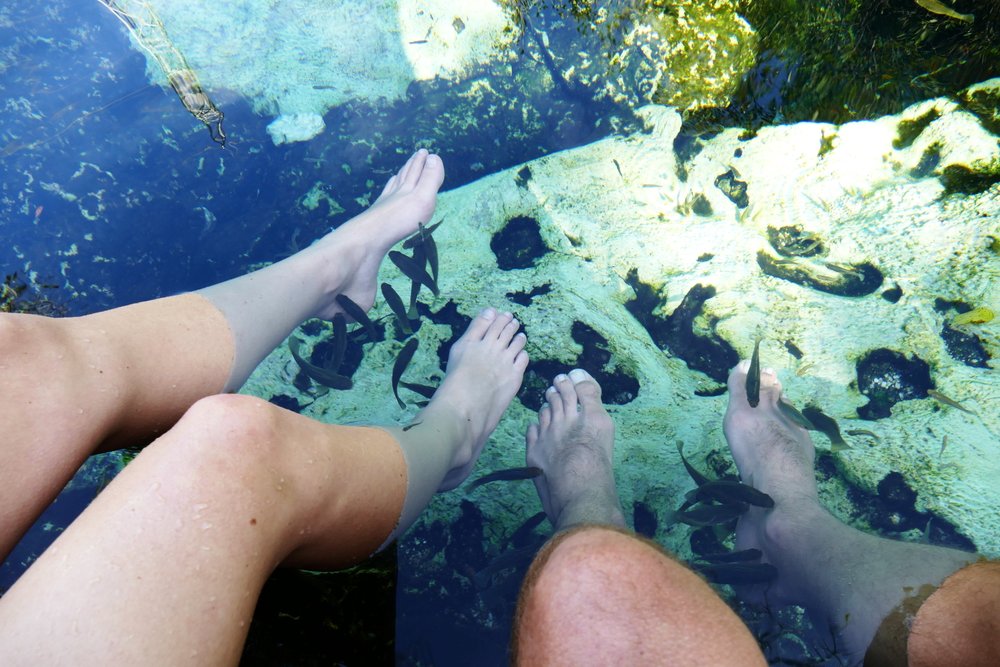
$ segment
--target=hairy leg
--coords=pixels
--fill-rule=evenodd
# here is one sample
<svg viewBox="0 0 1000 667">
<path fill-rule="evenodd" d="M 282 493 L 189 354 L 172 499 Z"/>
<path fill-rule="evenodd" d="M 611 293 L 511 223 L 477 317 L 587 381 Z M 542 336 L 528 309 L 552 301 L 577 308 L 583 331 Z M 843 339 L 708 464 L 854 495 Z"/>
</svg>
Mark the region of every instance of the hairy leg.
<svg viewBox="0 0 1000 667">
<path fill-rule="evenodd" d="M 624 522 L 616 494 L 611 463 L 613 428 L 600 400 L 600 386 L 587 374 L 576 369 L 567 376 L 558 376 L 547 395 L 548 405 L 539 413 L 539 424 L 530 426 L 527 434 L 528 462 L 545 470 L 537 488 L 546 511 L 559 532 L 547 545 L 532 564 L 521 591 L 512 642 L 515 665 L 609 665 L 674 664 L 717 666 L 764 665 L 764 660 L 748 630 L 702 579 L 664 553 L 659 546 L 622 529 Z"/>
<path fill-rule="evenodd" d="M 263 357 L 307 316 L 331 317 L 338 310 L 333 298 L 342 292 L 367 309 L 373 302 L 379 265 L 387 249 L 429 219 L 444 175 L 440 159 L 419 150 L 389 182 L 378 201 L 369 209 L 298 254 L 252 274 L 191 294 L 155 300 L 83 317 L 58 320 L 26 315 L 0 314 L 0 347 L 5 351 L 0 364 L 0 424 L 0 503 L 5 509 L 0 527 L 0 557 L 5 557 L 24 532 L 91 453 L 131 444 L 145 444 L 168 429 L 197 400 L 226 389 L 235 389 Z"/>
<path fill-rule="evenodd" d="M 346 566 L 371 554 L 393 530 L 414 488 L 449 488 L 463 480 L 520 383 L 527 360 L 512 317 L 489 310 L 474 319 L 465 335 L 454 345 L 446 377 L 435 396 L 409 430 L 329 426 L 249 396 L 217 395 L 197 401 L 174 427 L 144 450 L 54 543 L 0 601 L 0 664 L 232 664 L 238 659 L 257 597 L 266 577 L 279 564 L 322 569 Z"/>
<path fill-rule="evenodd" d="M 807 432 L 787 419 L 777 407 L 782 389 L 773 370 L 762 370 L 759 406 L 751 408 L 746 400 L 745 384 L 748 362 L 743 362 L 734 369 L 729 378 L 730 400 L 724 422 L 725 433 L 742 480 L 769 494 L 776 501 L 773 509 L 751 508 L 737 524 L 736 543 L 737 549 L 758 548 L 764 553 L 763 560 L 777 567 L 778 579 L 766 587 L 747 587 L 738 592 L 751 602 L 801 605 L 809 612 L 819 627 L 831 628 L 843 657 L 860 664 L 882 620 L 907 598 L 939 585 L 947 576 L 976 559 L 974 554 L 923 544 L 908 543 L 875 537 L 841 523 L 819 504 L 813 467 L 815 450 Z"/>
</svg>

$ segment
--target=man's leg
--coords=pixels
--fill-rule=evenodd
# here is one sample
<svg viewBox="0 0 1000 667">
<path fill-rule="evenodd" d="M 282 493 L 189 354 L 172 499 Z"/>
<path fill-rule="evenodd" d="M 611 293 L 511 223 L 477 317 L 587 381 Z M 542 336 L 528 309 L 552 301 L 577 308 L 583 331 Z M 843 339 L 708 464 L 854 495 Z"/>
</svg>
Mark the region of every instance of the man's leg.
<svg viewBox="0 0 1000 667">
<path fill-rule="evenodd" d="M 485 441 L 519 387 L 527 363 L 523 337 L 511 315 L 487 310 L 477 316 L 452 350 L 445 379 L 428 406 L 418 414 L 409 430 L 329 426 L 249 396 L 219 395 L 200 400 L 172 428 L 136 457 L 0 600 L 0 665 L 73 664 L 128 665 L 233 664 L 238 660 L 252 612 L 265 577 L 279 564 L 316 568 L 342 567 L 368 556 L 392 533 L 404 507 L 427 499 L 407 497 L 424 489 L 454 486 L 468 474 Z"/>
<path fill-rule="evenodd" d="M 378 266 L 388 249 L 430 218 L 444 174 L 440 159 L 419 150 L 391 180 L 372 207 L 298 254 L 252 274 L 195 293 L 151 301 L 79 318 L 54 319 L 25 315 L 0 314 L 0 484 L 0 559 L 6 556 L 27 529 L 92 452 L 148 442 L 171 427 L 198 398 L 237 388 L 262 358 L 308 316 L 331 317 L 338 310 L 333 297 L 342 292 L 367 309 L 374 301 Z"/>
<path fill-rule="evenodd" d="M 870 664 L 904 664 L 907 630 L 916 613 L 910 643 L 911 665 L 950 664 L 1000 664 L 1000 642 L 995 631 L 1000 621 L 1000 585 L 996 568 L 962 571 L 921 608 L 920 603 L 950 575 L 977 559 L 976 555 L 935 546 L 884 539 L 851 528 L 830 515 L 819 503 L 813 466 L 815 450 L 807 432 L 784 417 L 777 405 L 782 389 L 774 372 L 766 368 L 761 374 L 760 404 L 754 409 L 747 404 L 745 385 L 748 364 L 742 361 L 729 376 L 730 403 L 723 423 L 726 436 L 743 481 L 769 494 L 776 501 L 773 509 L 752 508 L 737 523 L 736 542 L 737 549 L 758 548 L 778 571 L 778 579 L 765 587 L 750 587 L 739 592 L 751 601 L 801 605 L 810 613 L 818 627 L 832 629 L 840 653 L 859 664 L 871 645 Z M 951 624 L 967 629 L 956 635 L 947 634 Z M 978 583 L 976 595 L 968 595 L 971 580 Z"/>
<path fill-rule="evenodd" d="M 765 665 L 764 659 L 746 627 L 701 578 L 674 560 L 655 544 L 625 531 L 612 471 L 613 425 L 600 400 L 600 387 L 587 373 L 576 369 L 568 376 L 557 377 L 535 424 L 527 432 L 528 462 L 545 470 L 535 481 L 546 512 L 559 532 L 540 552 L 527 575 L 519 601 L 512 644 L 515 665 L 647 665 L 670 664 L 725 666 Z"/>
</svg>

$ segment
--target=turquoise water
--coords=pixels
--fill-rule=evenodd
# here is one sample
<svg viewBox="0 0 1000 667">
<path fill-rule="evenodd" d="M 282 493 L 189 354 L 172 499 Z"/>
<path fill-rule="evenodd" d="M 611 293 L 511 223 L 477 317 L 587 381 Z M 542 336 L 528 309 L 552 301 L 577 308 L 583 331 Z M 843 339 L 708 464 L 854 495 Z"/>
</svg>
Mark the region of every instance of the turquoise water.
<svg viewBox="0 0 1000 667">
<path fill-rule="evenodd" d="M 793 3 L 480 3 L 422 12 L 407 4 L 331 5 L 329 15 L 311 3 L 285 2 L 279 10 L 255 3 L 196 9 L 176 1 L 117 4 L 134 18 L 130 27 L 171 65 L 180 55 L 224 117 L 211 131 L 189 109 L 123 23 L 98 1 L 0 8 L 0 257 L 9 286 L 24 292 L 2 304 L 46 314 L 80 314 L 201 287 L 245 272 L 304 246 L 369 204 L 385 180 L 415 146 L 441 153 L 455 207 L 487 201 L 472 214 L 504 221 L 485 223 L 501 291 L 540 339 L 566 342 L 562 349 L 539 349 L 519 400 L 519 409 L 537 409 L 546 382 L 572 360 L 600 375 L 623 419 L 653 414 L 636 409 L 653 386 L 644 350 L 662 351 L 676 392 L 714 402 L 705 411 L 718 415 L 720 380 L 755 338 L 751 321 L 726 325 L 724 309 L 701 310 L 744 289 L 747 302 L 756 302 L 745 282 L 727 281 L 724 247 L 692 242 L 683 281 L 637 259 L 625 226 L 644 213 L 633 204 L 601 199 L 605 191 L 653 194 L 664 200 L 651 164 L 612 156 L 618 140 L 639 142 L 652 134 L 646 104 L 668 105 L 679 110 L 680 128 L 660 148 L 672 155 L 681 194 L 663 217 L 735 222 L 775 230 L 761 248 L 799 264 L 800 271 L 761 262 L 776 294 L 830 294 L 801 276 L 812 251 L 831 245 L 831 263 L 845 235 L 803 236 L 813 219 L 835 218 L 849 204 L 832 196 L 791 220 L 772 220 L 755 195 L 778 170 L 763 154 L 776 129 L 806 122 L 785 147 L 817 138 L 812 160 L 865 143 L 834 127 L 849 122 L 884 118 L 932 98 L 959 100 L 960 111 L 920 109 L 891 124 L 909 179 L 942 187 L 927 197 L 945 210 L 976 209 L 978 223 L 968 223 L 985 244 L 997 236 L 997 167 L 933 148 L 936 118 L 963 114 L 997 136 L 996 96 L 964 95 L 967 87 L 999 75 L 1000 8 L 955 2 L 955 11 L 977 14 L 972 22 L 933 13 L 910 1 L 828 3 L 822 10 Z M 501 664 L 516 587 L 532 547 L 544 540 L 546 523 L 510 544 L 514 531 L 533 514 L 530 489 L 505 511 L 488 485 L 477 496 L 445 495 L 399 547 L 398 562 L 318 586 L 308 576 L 279 575 L 266 593 L 245 661 L 365 664 L 365 655 L 405 664 Z M 996 413 L 996 323 L 976 328 L 944 326 L 971 307 L 998 306 L 993 268 L 962 245 L 965 259 L 946 260 L 952 250 L 940 236 L 941 263 L 960 262 L 954 272 L 919 282 L 897 270 L 889 254 L 850 259 L 836 304 L 814 307 L 830 321 L 837 312 L 877 321 L 880 311 L 862 308 L 902 298 L 901 304 L 933 320 L 945 350 L 939 362 L 926 353 L 927 340 L 873 341 L 831 363 L 818 350 L 804 323 L 768 343 L 790 375 L 830 368 L 829 384 L 855 384 L 850 410 L 835 395 L 823 407 L 867 430 L 928 430 L 926 449 L 951 434 L 950 452 L 975 439 L 978 455 L 997 445 L 993 423 L 912 425 L 888 404 L 923 400 L 946 376 L 985 388 L 977 404 L 980 414 Z M 843 499 L 839 512 L 886 534 L 963 547 L 992 544 L 944 500 L 936 504 L 910 489 L 916 473 L 890 458 L 870 477 L 834 452 L 820 456 L 820 473 Z M 711 530 L 690 533 L 662 525 L 684 473 L 675 464 L 662 480 L 641 481 L 639 454 L 623 457 L 623 494 L 631 521 L 687 557 L 723 546 Z M 111 476 L 124 459 L 101 459 L 83 473 L 2 568 L 4 589 Z M 621 280 L 614 313 L 561 310 L 553 253 Z M 279 381 L 271 365 L 249 390 L 315 417 L 331 414 L 308 381 Z M 424 320 L 436 328 L 457 327 L 470 310 L 464 296 L 480 287 L 473 282 L 428 305 Z M 368 627 L 332 634 L 330 609 L 380 598 Z M 581 170 L 560 184 L 557 162 L 601 158 L 601 177 L 589 188 Z M 823 663 L 819 647 L 773 641 L 786 658 Z M 700 468 L 731 473 L 716 442 L 698 449 Z M 575 221 L 591 214 L 597 228 L 623 224 L 619 250 L 583 253 L 618 241 Z M 455 276 L 480 260 L 466 258 L 459 234 L 450 237 Z M 502 553 L 524 549 L 512 567 L 476 580 Z M 547 187 L 534 212 L 518 211 L 514 195 Z M 890 199 L 867 198 L 875 180 L 843 186 L 859 189 L 858 200 L 890 210 Z M 707 157 L 727 150 L 726 165 L 706 178 L 699 170 Z M 593 209 L 566 208 L 550 193 L 563 189 L 565 198 L 592 202 Z M 569 319 L 561 338 L 547 330 L 548 320 Z M 786 355 L 785 341 L 807 350 L 805 361 Z M 612 334 L 630 328 L 634 349 Z M 886 398 L 878 387 L 898 382 L 896 395 Z M 670 437 L 688 437 L 689 430 L 664 426 Z M 858 228 L 877 224 L 858 213 Z"/>
</svg>

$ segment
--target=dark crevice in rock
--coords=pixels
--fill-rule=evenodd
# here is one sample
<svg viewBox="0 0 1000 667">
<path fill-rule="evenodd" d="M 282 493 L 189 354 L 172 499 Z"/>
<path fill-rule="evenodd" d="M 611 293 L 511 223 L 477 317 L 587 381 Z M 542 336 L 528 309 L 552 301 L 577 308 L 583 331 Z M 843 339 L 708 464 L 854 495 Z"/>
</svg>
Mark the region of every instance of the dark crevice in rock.
<svg viewBox="0 0 1000 667">
<path fill-rule="evenodd" d="M 926 148 L 922 154 L 918 163 L 910 172 L 910 176 L 914 178 L 924 178 L 932 175 L 939 165 L 941 158 L 941 145 L 935 142 Z"/>
<path fill-rule="evenodd" d="M 639 280 L 637 270 L 631 269 L 626 280 L 635 293 L 635 298 L 625 303 L 625 307 L 645 328 L 656 345 L 662 349 L 667 349 L 683 361 L 693 370 L 701 371 L 718 382 L 725 383 L 730 369 L 739 362 L 739 355 L 731 345 L 715 333 L 716 318 L 708 317 L 709 335 L 701 335 L 694 332 L 694 319 L 701 313 L 703 304 L 717 292 L 714 287 L 697 284 L 689 290 L 679 306 L 666 318 L 654 315 L 653 311 L 661 307 L 665 301 L 653 287 Z"/>
<path fill-rule="evenodd" d="M 901 298 L 903 293 L 901 288 L 897 285 L 893 287 L 886 289 L 880 296 L 887 301 L 891 303 L 897 303 Z"/>
<path fill-rule="evenodd" d="M 995 135 L 1000 136 L 1000 94 L 995 90 L 983 90 L 971 92 L 966 91 L 959 95 L 958 99 L 963 108 L 976 116 L 984 128 Z"/>
<path fill-rule="evenodd" d="M 676 171 L 678 176 L 681 181 L 686 181 L 688 176 L 686 163 L 699 154 L 704 147 L 699 137 L 681 132 L 676 136 L 673 143 L 673 147 L 676 157 Z"/>
<path fill-rule="evenodd" d="M 710 216 L 714 213 L 711 204 L 705 195 L 699 192 L 694 198 L 691 204 L 691 211 L 699 216 L 706 217 Z"/>
<path fill-rule="evenodd" d="M 532 173 L 529 166 L 526 165 L 518 170 L 515 175 L 515 182 L 518 187 L 525 188 L 532 177 Z"/>
<path fill-rule="evenodd" d="M 879 348 L 866 353 L 856 364 L 857 382 L 858 390 L 869 398 L 869 403 L 858 408 L 858 415 L 864 419 L 874 420 L 891 416 L 890 408 L 896 403 L 903 400 L 919 399 L 927 397 L 927 390 L 933 388 L 928 364 L 917 356 L 910 358 L 892 349 Z"/>
<path fill-rule="evenodd" d="M 532 267 L 550 250 L 545 244 L 541 236 L 538 220 L 528 216 L 516 216 L 508 220 L 503 228 L 494 234 L 491 240 L 490 246 L 497 258 L 497 265 L 504 270 L 522 269 Z"/>
<path fill-rule="evenodd" d="M 978 336 L 972 333 L 967 333 L 954 328 L 945 323 L 942 327 L 941 336 L 948 354 L 956 360 L 970 367 L 990 368 L 988 363 L 991 358 L 982 341 Z"/>
<path fill-rule="evenodd" d="M 940 113 L 935 107 L 922 115 L 915 119 L 900 121 L 897 127 L 897 136 L 893 141 L 893 147 L 896 149 L 903 149 L 911 146 L 916 139 L 929 125 L 940 117 Z"/>
<path fill-rule="evenodd" d="M 841 264 L 828 262 L 816 264 L 770 256 L 767 252 L 760 251 L 757 256 L 758 264 L 765 274 L 792 282 L 801 286 L 840 296 L 857 297 L 870 294 L 880 287 L 883 281 L 883 275 L 876 267 L 867 262 L 856 264 Z"/>
<path fill-rule="evenodd" d="M 537 286 L 527 292 L 509 292 L 505 295 L 507 299 L 521 306 L 529 306 L 535 297 L 550 293 L 552 288 L 550 283 L 544 283 L 543 285 Z"/>
<path fill-rule="evenodd" d="M 629 403 L 636 398 L 640 388 L 638 380 L 632 375 L 615 364 L 608 346 L 608 341 L 595 330 L 582 322 L 575 321 L 572 326 L 571 334 L 574 341 L 581 345 L 583 349 L 576 359 L 567 363 L 550 359 L 531 360 L 526 371 L 524 380 L 518 396 L 524 405 L 533 410 L 538 410 L 544 402 L 544 393 L 556 375 L 567 372 L 575 367 L 582 368 L 591 374 L 602 386 L 602 399 L 604 403 L 620 405 Z"/>
<path fill-rule="evenodd" d="M 813 232 L 805 231 L 799 224 L 777 228 L 769 226 L 767 232 L 768 241 L 779 254 L 785 257 L 811 257 L 827 253 L 820 237 Z"/>
<path fill-rule="evenodd" d="M 439 366 L 442 371 L 446 371 L 447 360 L 452 346 L 465 331 L 473 318 L 464 315 L 459 312 L 454 301 L 450 300 L 436 312 L 426 311 L 426 317 L 433 323 L 450 326 L 452 331 L 451 337 L 440 344 L 438 348 Z"/>
<path fill-rule="evenodd" d="M 972 195 L 984 192 L 1000 181 L 1000 171 L 975 170 L 964 165 L 947 165 L 941 172 L 938 177 L 944 188 L 945 195 L 959 194 Z"/>
<path fill-rule="evenodd" d="M 714 184 L 721 191 L 739 208 L 745 208 L 749 205 L 749 201 L 747 193 L 747 183 L 738 179 L 734 171 L 731 169 L 726 172 L 716 177 Z"/>
</svg>

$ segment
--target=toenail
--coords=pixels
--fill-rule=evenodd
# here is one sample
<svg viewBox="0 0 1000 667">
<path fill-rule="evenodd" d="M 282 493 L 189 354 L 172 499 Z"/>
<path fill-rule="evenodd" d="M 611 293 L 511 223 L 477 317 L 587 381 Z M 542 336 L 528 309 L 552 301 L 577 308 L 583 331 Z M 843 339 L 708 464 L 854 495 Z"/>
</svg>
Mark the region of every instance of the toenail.
<svg viewBox="0 0 1000 667">
<path fill-rule="evenodd" d="M 579 369 L 574 369 L 570 371 L 569 376 L 571 378 L 576 382 L 581 382 L 587 378 L 587 374 L 583 370 Z"/>
<path fill-rule="evenodd" d="M 564 382 L 568 380 L 569 379 L 567 375 L 563 374 L 560 374 L 556 376 L 555 381 L 558 382 Z"/>
<path fill-rule="evenodd" d="M 551 393 L 556 391 L 556 388 L 552 386 L 549 386 L 546 391 L 547 393 Z"/>
<path fill-rule="evenodd" d="M 489 307 L 481 310 L 480 317 L 489 320 L 493 320 L 496 316 L 496 312 L 493 308 Z"/>
</svg>

